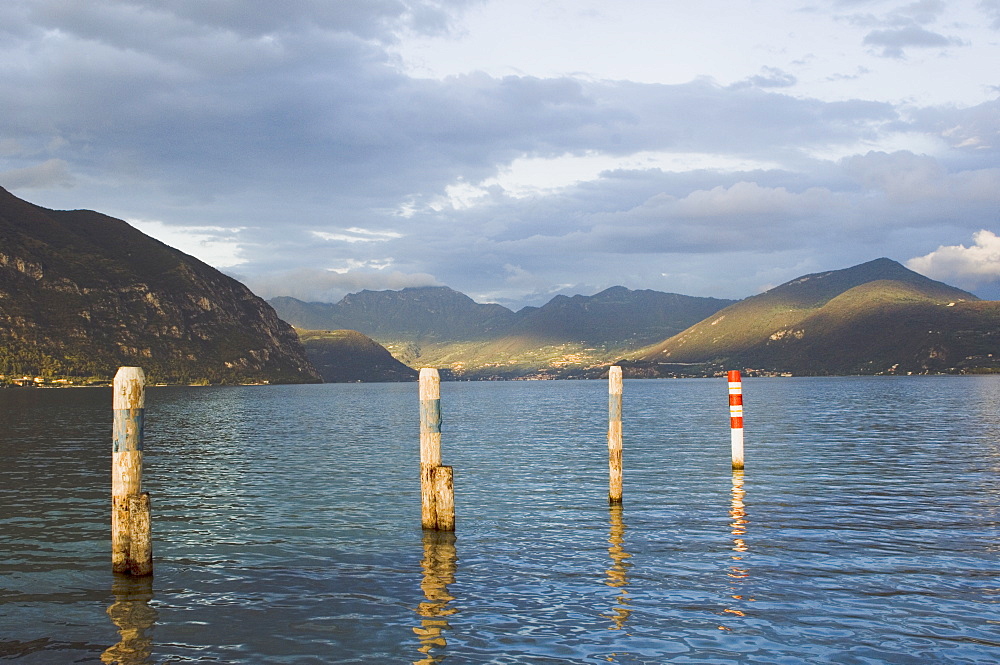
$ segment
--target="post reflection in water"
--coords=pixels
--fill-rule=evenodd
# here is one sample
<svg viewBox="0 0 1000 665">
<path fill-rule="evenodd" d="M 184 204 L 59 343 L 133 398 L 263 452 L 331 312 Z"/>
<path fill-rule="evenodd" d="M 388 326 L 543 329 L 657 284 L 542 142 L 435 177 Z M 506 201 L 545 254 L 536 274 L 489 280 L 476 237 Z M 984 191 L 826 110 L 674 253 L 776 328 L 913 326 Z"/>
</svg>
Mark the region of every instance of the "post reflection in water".
<svg viewBox="0 0 1000 665">
<path fill-rule="evenodd" d="M 614 614 L 604 615 L 615 621 L 612 630 L 622 630 L 632 611 L 629 606 L 628 579 L 628 570 L 632 564 L 628 560 L 632 555 L 625 551 L 624 542 L 625 526 L 623 520 L 623 508 L 621 504 L 609 506 L 610 526 L 608 541 L 610 545 L 608 551 L 613 564 L 606 572 L 605 584 L 620 591 L 616 597 L 617 605 L 612 608 Z"/>
<path fill-rule="evenodd" d="M 144 665 L 153 662 L 152 657 L 153 642 L 151 633 L 157 619 L 157 611 L 149 604 L 153 597 L 151 576 L 134 577 L 129 575 L 115 574 L 112 589 L 115 601 L 108 607 L 107 612 L 120 633 L 120 641 L 103 652 L 100 659 L 104 663 L 122 665 Z"/>
<path fill-rule="evenodd" d="M 744 562 L 745 554 L 750 550 L 744 537 L 746 537 L 748 521 L 745 502 L 744 475 L 744 470 L 734 470 L 732 478 L 731 501 L 729 513 L 732 520 L 730 524 L 733 546 L 732 563 L 727 572 L 728 577 L 732 580 L 731 591 L 731 598 L 736 601 L 738 605 L 743 605 L 743 601 L 753 601 L 753 598 L 745 598 L 740 592 L 740 586 L 749 576 L 749 571 Z M 725 613 L 741 616 L 746 616 L 745 611 L 733 606 L 724 610 Z"/>
<path fill-rule="evenodd" d="M 425 530 L 423 534 L 424 557 L 421 562 L 423 573 L 421 588 L 426 599 L 418 605 L 417 611 L 421 618 L 421 624 L 413 629 L 419 640 L 419 651 L 423 656 L 420 660 L 414 661 L 414 665 L 427 665 L 440 662 L 446 657 L 441 652 L 447 645 L 445 631 L 450 627 L 447 618 L 458 611 L 449 605 L 455 598 L 449 593 L 448 585 L 455 581 L 456 557 L 455 533 L 450 531 Z"/>
</svg>

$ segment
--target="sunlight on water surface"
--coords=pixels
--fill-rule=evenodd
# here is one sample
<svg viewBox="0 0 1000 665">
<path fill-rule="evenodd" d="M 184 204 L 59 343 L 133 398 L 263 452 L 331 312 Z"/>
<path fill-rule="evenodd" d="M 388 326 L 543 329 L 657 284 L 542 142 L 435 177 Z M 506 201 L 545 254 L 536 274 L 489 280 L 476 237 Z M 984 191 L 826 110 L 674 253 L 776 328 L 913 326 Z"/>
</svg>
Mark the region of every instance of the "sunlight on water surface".
<svg viewBox="0 0 1000 665">
<path fill-rule="evenodd" d="M 607 386 L 602 382 L 444 383 L 442 389 L 444 463 L 455 467 L 457 527 L 454 535 L 420 530 L 417 385 L 413 384 L 148 389 L 144 488 L 152 493 L 155 575 L 151 580 L 114 576 L 110 570 L 110 390 L 0 390 L 0 659 L 28 663 L 154 663 L 204 661 L 235 663 L 975 663 L 1000 661 L 1000 539 L 1000 379 L 992 377 L 745 379 L 746 471 L 730 470 L 726 380 L 626 381 L 624 395 L 624 504 L 607 506 Z"/>
</svg>

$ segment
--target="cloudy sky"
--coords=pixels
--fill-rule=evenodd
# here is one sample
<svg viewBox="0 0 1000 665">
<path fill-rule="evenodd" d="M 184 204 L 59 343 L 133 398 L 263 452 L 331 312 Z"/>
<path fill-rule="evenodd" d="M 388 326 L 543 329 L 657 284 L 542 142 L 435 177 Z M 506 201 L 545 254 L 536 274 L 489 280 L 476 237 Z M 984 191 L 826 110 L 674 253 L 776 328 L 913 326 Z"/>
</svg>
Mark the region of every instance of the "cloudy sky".
<svg viewBox="0 0 1000 665">
<path fill-rule="evenodd" d="M 444 284 L 485 302 L 540 305 L 556 293 L 591 294 L 613 285 L 728 298 L 745 297 L 805 273 L 845 267 L 884 256 L 988 298 L 1000 293 L 1000 0 L 708 0 L 674 4 L 659 0 L 128 0 L 4 0 L 0 10 L 0 185 L 32 203 L 55 209 L 88 208 L 112 215 L 239 278 L 261 295 L 332 301 L 357 290 Z"/>
</svg>

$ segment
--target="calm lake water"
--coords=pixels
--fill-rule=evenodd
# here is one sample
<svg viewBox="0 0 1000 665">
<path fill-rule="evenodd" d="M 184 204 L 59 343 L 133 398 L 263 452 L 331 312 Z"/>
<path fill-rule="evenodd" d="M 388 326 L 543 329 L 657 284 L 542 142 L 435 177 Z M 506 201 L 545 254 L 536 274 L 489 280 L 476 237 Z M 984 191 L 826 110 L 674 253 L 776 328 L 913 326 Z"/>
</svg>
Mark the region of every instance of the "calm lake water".
<svg viewBox="0 0 1000 665">
<path fill-rule="evenodd" d="M 145 488 L 152 493 L 155 576 L 150 580 L 117 579 L 109 569 L 111 390 L 0 390 L 0 659 L 28 663 L 900 663 L 1000 663 L 1000 377 L 819 378 L 745 379 L 747 470 L 739 475 L 730 470 L 726 379 L 625 381 L 624 401 L 624 506 L 607 507 L 607 384 L 600 382 L 442 383 L 443 461 L 455 468 L 457 527 L 454 537 L 425 535 L 420 528 L 417 387 L 415 383 L 223 388 L 152 388 L 147 391 Z"/>
</svg>

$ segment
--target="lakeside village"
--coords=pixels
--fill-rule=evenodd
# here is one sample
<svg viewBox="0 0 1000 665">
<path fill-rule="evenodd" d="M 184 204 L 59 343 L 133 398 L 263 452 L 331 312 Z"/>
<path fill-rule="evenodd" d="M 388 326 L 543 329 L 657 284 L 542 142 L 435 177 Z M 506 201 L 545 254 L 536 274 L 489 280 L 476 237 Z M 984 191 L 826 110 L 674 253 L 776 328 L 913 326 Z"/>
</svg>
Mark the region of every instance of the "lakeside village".
<svg viewBox="0 0 1000 665">
<path fill-rule="evenodd" d="M 0 374 L 0 388 L 46 388 L 69 387 L 107 387 L 111 385 L 111 379 L 91 378 L 57 378 L 38 376 L 28 376 L 4 375 Z"/>
<path fill-rule="evenodd" d="M 113 383 L 113 378 L 90 377 L 86 378 L 79 377 L 69 378 L 64 377 L 22 376 L 8 376 L 0 374 L 0 389 L 13 388 L 68 388 L 91 387 L 111 387 Z M 207 386 L 212 385 L 206 378 L 194 382 L 183 384 L 190 386 Z M 269 380 L 262 380 L 257 382 L 244 383 L 239 385 L 270 385 Z M 183 385 L 181 384 L 157 383 L 150 383 L 151 386 Z"/>
<path fill-rule="evenodd" d="M 0 389 L 13 388 L 57 388 L 80 387 L 108 387 L 112 385 L 112 378 L 88 377 L 59 378 L 51 377 L 20 375 L 6 375 L 0 374 Z M 523 376 L 511 377 L 492 376 L 479 378 L 476 380 L 499 381 L 509 380 L 528 381 L 585 378 L 597 378 L 592 376 L 582 377 L 566 376 L 560 377 L 542 372 Z M 742 371 L 744 377 L 790 377 L 794 375 L 789 372 L 778 372 L 748 368 Z M 719 370 L 711 374 L 693 375 L 688 376 L 726 376 L 726 370 Z M 445 369 L 442 373 L 442 380 L 463 380 L 449 374 Z M 202 385 L 208 385 L 207 382 L 188 384 L 193 386 Z M 667 377 L 662 378 L 690 378 L 686 376 Z"/>
</svg>

